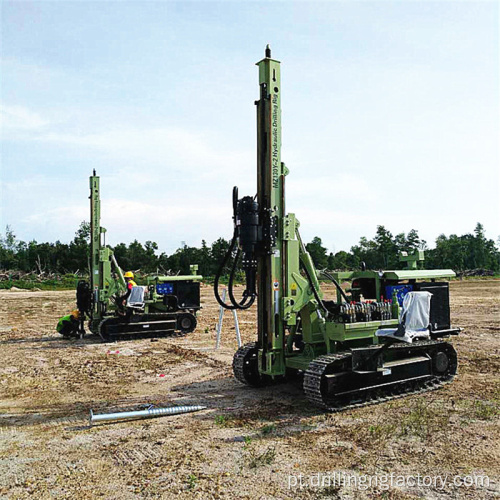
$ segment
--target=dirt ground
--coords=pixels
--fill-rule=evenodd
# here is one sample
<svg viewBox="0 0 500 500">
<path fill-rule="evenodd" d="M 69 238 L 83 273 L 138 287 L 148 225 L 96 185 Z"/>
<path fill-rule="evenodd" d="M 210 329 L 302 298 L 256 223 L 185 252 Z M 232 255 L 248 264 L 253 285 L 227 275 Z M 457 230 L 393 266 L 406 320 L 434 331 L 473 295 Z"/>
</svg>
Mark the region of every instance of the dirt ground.
<svg viewBox="0 0 500 500">
<path fill-rule="evenodd" d="M 465 329 L 453 342 L 459 355 L 459 375 L 453 383 L 437 391 L 336 414 L 326 414 L 308 405 L 299 386 L 279 385 L 262 389 L 245 388 L 232 377 L 231 361 L 237 344 L 231 313 L 225 313 L 221 349 L 214 350 L 218 309 L 210 287 L 203 287 L 198 329 L 184 338 L 129 341 L 105 345 L 92 336 L 82 340 L 66 341 L 54 331 L 56 320 L 74 305 L 74 292 L 0 292 L 0 498 L 100 498 L 119 499 L 146 498 L 406 498 L 491 498 L 500 496 L 500 280 L 455 282 L 451 283 L 452 323 Z M 89 409 L 99 412 L 139 408 L 151 404 L 163 405 L 200 404 L 209 408 L 200 412 L 154 419 L 88 425 Z M 255 339 L 255 308 L 238 315 L 244 343 Z"/>
</svg>

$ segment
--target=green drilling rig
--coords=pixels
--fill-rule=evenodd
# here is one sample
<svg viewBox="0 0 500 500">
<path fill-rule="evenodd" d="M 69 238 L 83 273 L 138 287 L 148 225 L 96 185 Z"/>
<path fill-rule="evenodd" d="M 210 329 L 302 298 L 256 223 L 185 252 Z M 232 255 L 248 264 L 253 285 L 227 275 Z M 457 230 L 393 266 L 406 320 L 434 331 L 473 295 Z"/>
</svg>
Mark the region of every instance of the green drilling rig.
<svg viewBox="0 0 500 500">
<path fill-rule="evenodd" d="M 124 275 L 115 257 L 112 249 L 105 244 L 106 229 L 100 226 L 101 207 L 100 194 L 100 180 L 95 171 L 90 178 L 90 282 L 82 280 L 77 285 L 77 306 L 80 312 L 81 330 L 83 333 L 83 322 L 86 317 L 89 321 L 89 327 L 91 332 L 99 335 L 105 341 L 138 338 L 152 338 L 170 336 L 181 336 L 191 332 L 197 327 L 196 313 L 200 308 L 200 283 L 203 277 L 197 274 L 198 265 L 191 265 L 191 275 L 187 276 L 147 276 L 145 286 L 133 286 L 129 295 Z"/>
<path fill-rule="evenodd" d="M 305 396 L 312 403 L 328 411 L 335 411 L 386 400 L 408 394 L 436 388 L 453 380 L 457 369 L 457 357 L 455 349 L 445 338 L 458 334 L 461 329 L 450 326 L 449 287 L 446 279 L 455 275 L 452 270 L 419 270 L 417 264 L 424 254 L 403 256 L 407 269 L 383 271 L 362 269 L 358 271 L 333 273 L 317 270 L 300 237 L 299 222 L 294 214 L 285 212 L 285 178 L 290 172 L 281 159 L 281 93 L 280 62 L 272 58 L 268 45 L 263 61 L 258 62 L 260 95 L 257 105 L 257 195 L 238 198 L 238 188 L 233 189 L 233 210 L 234 232 L 230 247 L 215 279 L 214 292 L 219 304 L 228 309 L 247 309 L 257 300 L 257 340 L 238 349 L 232 362 L 235 378 L 248 386 L 259 387 L 302 377 Z M 218 289 L 219 277 L 233 255 L 234 260 L 228 286 L 229 304 L 222 301 Z M 235 297 L 233 285 L 237 264 L 240 258 L 246 279 L 246 288 L 240 298 Z M 334 284 L 335 296 L 327 300 L 320 288 L 321 278 Z M 350 283 L 350 291 L 345 291 L 345 282 Z"/>
</svg>

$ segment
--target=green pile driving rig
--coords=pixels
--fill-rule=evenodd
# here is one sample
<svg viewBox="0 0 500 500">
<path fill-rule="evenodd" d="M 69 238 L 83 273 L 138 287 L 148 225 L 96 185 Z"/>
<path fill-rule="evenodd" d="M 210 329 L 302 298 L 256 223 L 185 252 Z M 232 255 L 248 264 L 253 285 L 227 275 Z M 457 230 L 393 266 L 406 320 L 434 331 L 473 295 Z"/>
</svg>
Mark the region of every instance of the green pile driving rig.
<svg viewBox="0 0 500 500">
<path fill-rule="evenodd" d="M 92 333 L 99 334 L 104 341 L 148 337 L 181 336 L 193 331 L 197 324 L 196 313 L 200 308 L 200 283 L 203 277 L 196 274 L 198 267 L 193 264 L 190 276 L 147 276 L 145 286 L 134 286 L 128 294 L 125 278 L 111 248 L 107 247 L 104 240 L 106 229 L 100 226 L 100 181 L 94 170 L 93 174 L 90 178 L 90 202 L 91 228 L 90 241 L 90 283 L 83 280 L 77 284 L 77 306 L 80 312 L 81 332 L 85 318 L 89 319 L 89 327 Z"/>
<path fill-rule="evenodd" d="M 259 71 L 260 98 L 257 102 L 257 195 L 238 198 L 238 188 L 233 189 L 233 209 L 234 233 L 230 247 L 215 279 L 214 292 L 219 304 L 229 309 L 248 309 L 257 298 L 258 308 L 257 341 L 239 348 L 233 359 L 234 376 L 241 382 L 256 387 L 302 376 L 305 395 L 315 405 L 331 411 L 382 401 L 410 393 L 433 389 L 454 379 L 457 368 L 457 354 L 451 344 L 443 338 L 458 334 L 461 329 L 450 326 L 449 289 L 446 279 L 455 275 L 452 270 L 418 270 L 417 262 L 424 255 L 404 256 L 408 266 L 405 270 L 382 271 L 366 270 L 330 273 L 316 270 L 299 234 L 299 223 L 294 214 L 285 212 L 285 177 L 289 172 L 281 158 L 281 97 L 280 63 L 272 58 L 268 45 L 264 59 L 257 63 Z M 228 288 L 230 304 L 224 303 L 218 293 L 219 276 L 237 247 Z M 246 278 L 246 288 L 241 298 L 234 297 L 233 281 L 240 255 Z M 319 285 L 322 278 L 334 283 L 336 297 L 326 301 Z M 350 282 L 350 289 L 347 293 L 340 283 Z"/>
</svg>

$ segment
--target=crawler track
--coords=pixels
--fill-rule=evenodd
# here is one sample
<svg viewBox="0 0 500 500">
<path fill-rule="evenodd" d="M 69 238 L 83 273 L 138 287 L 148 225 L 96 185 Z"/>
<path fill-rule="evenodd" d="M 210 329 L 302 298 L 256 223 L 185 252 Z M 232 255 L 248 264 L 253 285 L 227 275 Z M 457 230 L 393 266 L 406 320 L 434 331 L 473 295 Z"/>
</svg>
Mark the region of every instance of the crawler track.
<svg viewBox="0 0 500 500">
<path fill-rule="evenodd" d="M 408 395 L 434 390 L 452 381 L 456 374 L 457 368 L 457 358 L 455 349 L 447 342 L 433 340 L 416 342 L 410 345 L 406 344 L 394 344 L 389 349 L 405 350 L 412 354 L 430 354 L 442 351 L 447 354 L 449 363 L 445 372 L 441 374 L 430 374 L 425 379 L 395 381 L 388 384 L 381 384 L 371 387 L 363 388 L 348 394 L 341 392 L 341 386 L 338 393 L 326 393 L 325 374 L 343 371 L 349 363 L 351 356 L 351 352 L 343 352 L 335 354 L 321 356 L 313 360 L 304 375 L 303 389 L 308 400 L 317 406 L 331 412 L 336 412 L 391 400 Z"/>
<path fill-rule="evenodd" d="M 107 318 L 99 323 L 98 334 L 104 342 L 148 338 L 183 337 L 195 329 L 197 321 L 194 315 L 184 312 L 182 313 L 150 313 L 141 318 L 139 321 L 126 322 L 117 317 Z M 178 316 L 188 315 L 193 322 L 188 329 L 177 329 Z"/>
<path fill-rule="evenodd" d="M 244 345 L 238 349 L 233 358 L 233 371 L 236 379 L 245 384 L 255 387 L 259 387 L 265 384 L 258 371 L 257 360 L 257 346 L 255 342 Z"/>
</svg>

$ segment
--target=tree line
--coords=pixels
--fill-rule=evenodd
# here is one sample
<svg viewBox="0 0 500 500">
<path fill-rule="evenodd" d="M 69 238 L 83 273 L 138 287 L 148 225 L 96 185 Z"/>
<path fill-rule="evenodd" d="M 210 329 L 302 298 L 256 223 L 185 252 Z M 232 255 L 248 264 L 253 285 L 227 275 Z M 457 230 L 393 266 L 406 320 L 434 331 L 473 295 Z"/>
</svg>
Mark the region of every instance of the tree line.
<svg viewBox="0 0 500 500">
<path fill-rule="evenodd" d="M 428 269 L 452 269 L 459 273 L 469 270 L 486 270 L 496 273 L 500 272 L 500 256 L 499 245 L 492 240 L 486 238 L 483 225 L 477 222 L 473 234 L 468 233 L 460 236 L 453 234 L 449 236 L 442 234 L 437 237 L 434 248 L 429 248 L 426 241 L 420 238 L 417 231 L 413 229 L 406 234 L 402 233 L 394 235 L 382 225 L 377 226 L 376 235 L 371 239 L 361 237 L 358 244 L 351 247 L 350 252 L 342 251 L 328 254 L 319 237 L 315 237 L 306 247 L 318 269 L 345 270 L 358 269 L 361 262 L 365 262 L 368 269 L 399 269 L 405 266 L 399 260 L 400 253 L 406 251 L 409 255 L 417 250 L 425 250 L 425 256 L 424 267 Z"/>
<path fill-rule="evenodd" d="M 305 245 L 318 269 L 343 270 L 358 269 L 363 261 L 369 269 L 397 269 L 404 266 L 398 260 L 401 251 L 411 253 L 419 249 L 426 250 L 424 267 L 429 269 L 450 268 L 460 273 L 469 270 L 480 269 L 498 273 L 500 269 L 500 251 L 494 241 L 485 237 L 483 224 L 478 223 L 472 234 L 446 236 L 442 234 L 438 237 L 434 248 L 428 248 L 426 242 L 420 238 L 417 231 L 413 229 L 406 233 L 393 234 L 383 226 L 379 225 L 373 238 L 361 237 L 358 244 L 351 247 L 350 251 L 328 252 L 318 236 Z M 35 241 L 26 242 L 18 240 L 12 228 L 7 225 L 5 234 L 0 235 L 0 269 L 42 273 L 46 272 L 63 274 L 72 273 L 86 274 L 88 270 L 90 223 L 82 222 L 71 242 L 39 243 Z M 144 273 L 158 273 L 189 274 L 189 265 L 198 264 L 198 273 L 207 277 L 214 276 L 231 242 L 220 237 L 210 245 L 203 239 L 200 247 L 183 246 L 170 255 L 159 253 L 157 242 L 147 241 L 143 244 L 135 240 L 128 244 L 120 243 L 112 247 L 118 263 L 125 270 L 140 270 Z"/>
</svg>

